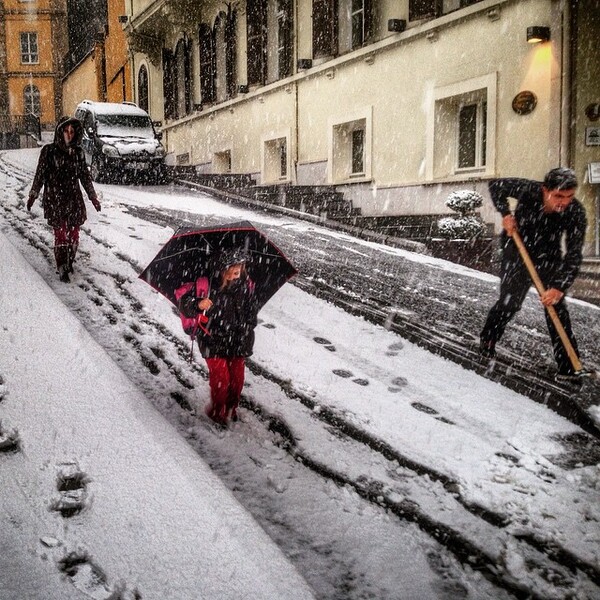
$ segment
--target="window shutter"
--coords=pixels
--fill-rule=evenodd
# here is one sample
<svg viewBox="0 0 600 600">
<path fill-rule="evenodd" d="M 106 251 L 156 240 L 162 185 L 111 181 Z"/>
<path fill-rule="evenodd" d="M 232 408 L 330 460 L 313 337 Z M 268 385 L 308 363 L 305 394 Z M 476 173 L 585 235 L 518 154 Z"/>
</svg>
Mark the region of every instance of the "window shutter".
<svg viewBox="0 0 600 600">
<path fill-rule="evenodd" d="M 292 75 L 293 55 L 293 5 L 291 0 L 279 0 L 278 13 L 278 77 L 281 79 Z"/>
<path fill-rule="evenodd" d="M 226 61 L 226 86 L 227 96 L 231 98 L 236 95 L 236 82 L 237 78 L 236 69 L 237 41 L 236 25 L 237 19 L 237 14 L 235 10 L 232 11 L 230 6 L 227 16 L 225 27 Z"/>
<path fill-rule="evenodd" d="M 365 31 L 365 42 L 372 42 L 374 38 L 375 34 L 375 18 L 374 13 L 373 0 L 364 0 L 364 15 L 365 23 L 364 27 Z"/>
<path fill-rule="evenodd" d="M 191 114 L 193 106 L 192 89 L 192 63 L 191 65 L 192 58 L 191 56 L 192 44 L 190 39 L 186 37 L 184 44 L 184 82 L 185 104 L 185 110 L 186 114 Z"/>
<path fill-rule="evenodd" d="M 312 18 L 313 28 L 313 58 L 318 58 L 338 55 L 338 45 L 337 0 L 313 0 L 313 14 Z"/>
<path fill-rule="evenodd" d="M 442 13 L 442 0 L 409 0 L 409 20 L 412 21 L 427 18 L 432 18 L 440 16 Z"/>
<path fill-rule="evenodd" d="M 215 93 L 216 89 L 215 82 L 215 59 L 213 34 L 211 28 L 206 24 L 201 24 L 199 30 L 199 47 L 201 103 L 211 103 L 215 101 Z"/>
<path fill-rule="evenodd" d="M 248 64 L 247 68 L 249 85 L 264 85 L 266 81 L 267 65 L 267 43 L 266 2 L 263 0 L 248 0 L 247 5 L 247 52 Z"/>
<path fill-rule="evenodd" d="M 175 85 L 176 79 L 174 71 L 174 58 L 171 52 L 167 49 L 163 49 L 163 82 L 164 104 L 164 110 L 165 118 L 170 119 L 174 118 L 176 106 L 176 98 Z"/>
</svg>

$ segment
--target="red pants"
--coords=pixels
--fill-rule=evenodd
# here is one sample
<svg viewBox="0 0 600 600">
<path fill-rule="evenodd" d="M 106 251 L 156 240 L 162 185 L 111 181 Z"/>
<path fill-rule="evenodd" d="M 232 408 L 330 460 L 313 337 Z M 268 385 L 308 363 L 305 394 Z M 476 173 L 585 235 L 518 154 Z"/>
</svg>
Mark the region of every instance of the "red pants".
<svg viewBox="0 0 600 600">
<path fill-rule="evenodd" d="M 245 360 L 242 356 L 235 358 L 205 358 L 209 371 L 209 382 L 211 393 L 211 406 L 208 412 L 209 416 L 218 420 L 226 420 L 229 411 L 235 412 L 239 403 L 241 393 L 243 388 L 245 369 Z"/>
<path fill-rule="evenodd" d="M 66 222 L 62 224 L 60 228 L 54 228 L 55 243 L 55 247 L 66 246 L 68 245 L 75 246 L 79 243 L 79 227 L 69 227 Z"/>
</svg>

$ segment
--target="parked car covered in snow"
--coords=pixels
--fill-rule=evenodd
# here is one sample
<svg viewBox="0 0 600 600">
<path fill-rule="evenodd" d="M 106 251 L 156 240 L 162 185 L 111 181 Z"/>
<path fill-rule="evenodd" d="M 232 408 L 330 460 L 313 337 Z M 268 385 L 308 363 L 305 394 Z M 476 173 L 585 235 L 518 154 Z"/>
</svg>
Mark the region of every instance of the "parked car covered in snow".
<svg viewBox="0 0 600 600">
<path fill-rule="evenodd" d="M 138 178 L 156 182 L 163 181 L 165 174 L 165 151 L 148 113 L 133 103 L 127 102 L 120 103 L 98 102 L 85 100 L 77 106 L 75 117 L 82 121 L 84 128 L 82 143 L 87 163 L 90 168 L 94 181 L 103 182 L 128 180 Z"/>
</svg>

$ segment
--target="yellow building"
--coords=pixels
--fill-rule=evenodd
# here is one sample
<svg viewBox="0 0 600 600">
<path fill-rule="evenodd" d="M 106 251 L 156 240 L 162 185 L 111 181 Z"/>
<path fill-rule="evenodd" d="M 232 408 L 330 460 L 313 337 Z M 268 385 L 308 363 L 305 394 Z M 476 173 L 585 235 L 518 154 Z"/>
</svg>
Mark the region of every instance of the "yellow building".
<svg viewBox="0 0 600 600">
<path fill-rule="evenodd" d="M 93 25 L 83 33 L 85 48 L 74 55 L 74 59 L 67 67 L 67 72 L 63 81 L 63 113 L 72 115 L 78 103 L 85 99 L 104 102 L 117 102 L 130 101 L 132 98 L 130 64 L 126 39 L 119 17 L 123 15 L 123 2 L 119 0 L 96 0 L 79 6 L 88 14 L 75 19 L 70 28 L 69 37 L 70 41 L 80 41 L 77 36 L 82 34 L 80 21 Z M 78 8 L 77 4 L 69 1 L 69 10 Z M 89 18 L 92 12 L 94 19 Z"/>
<path fill-rule="evenodd" d="M 1 7 L 2 28 L 0 28 L 0 46 L 4 47 L 5 61 L 0 72 L 0 112 L 13 120 L 23 115 L 32 114 L 38 116 L 43 128 L 52 130 L 61 110 L 61 93 L 62 59 L 66 51 L 66 7 L 65 0 L 3 0 Z"/>
</svg>

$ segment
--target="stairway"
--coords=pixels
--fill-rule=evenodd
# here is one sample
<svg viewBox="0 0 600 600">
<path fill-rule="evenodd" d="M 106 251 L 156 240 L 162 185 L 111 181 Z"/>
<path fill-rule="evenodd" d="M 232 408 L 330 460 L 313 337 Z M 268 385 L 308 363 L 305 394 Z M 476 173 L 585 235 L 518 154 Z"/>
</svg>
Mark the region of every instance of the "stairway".
<svg viewBox="0 0 600 600">
<path fill-rule="evenodd" d="M 575 282 L 569 291 L 569 295 L 575 298 L 589 302 L 596 305 L 600 306 L 600 258 L 586 258 L 583 262 L 578 276 Z"/>
</svg>

